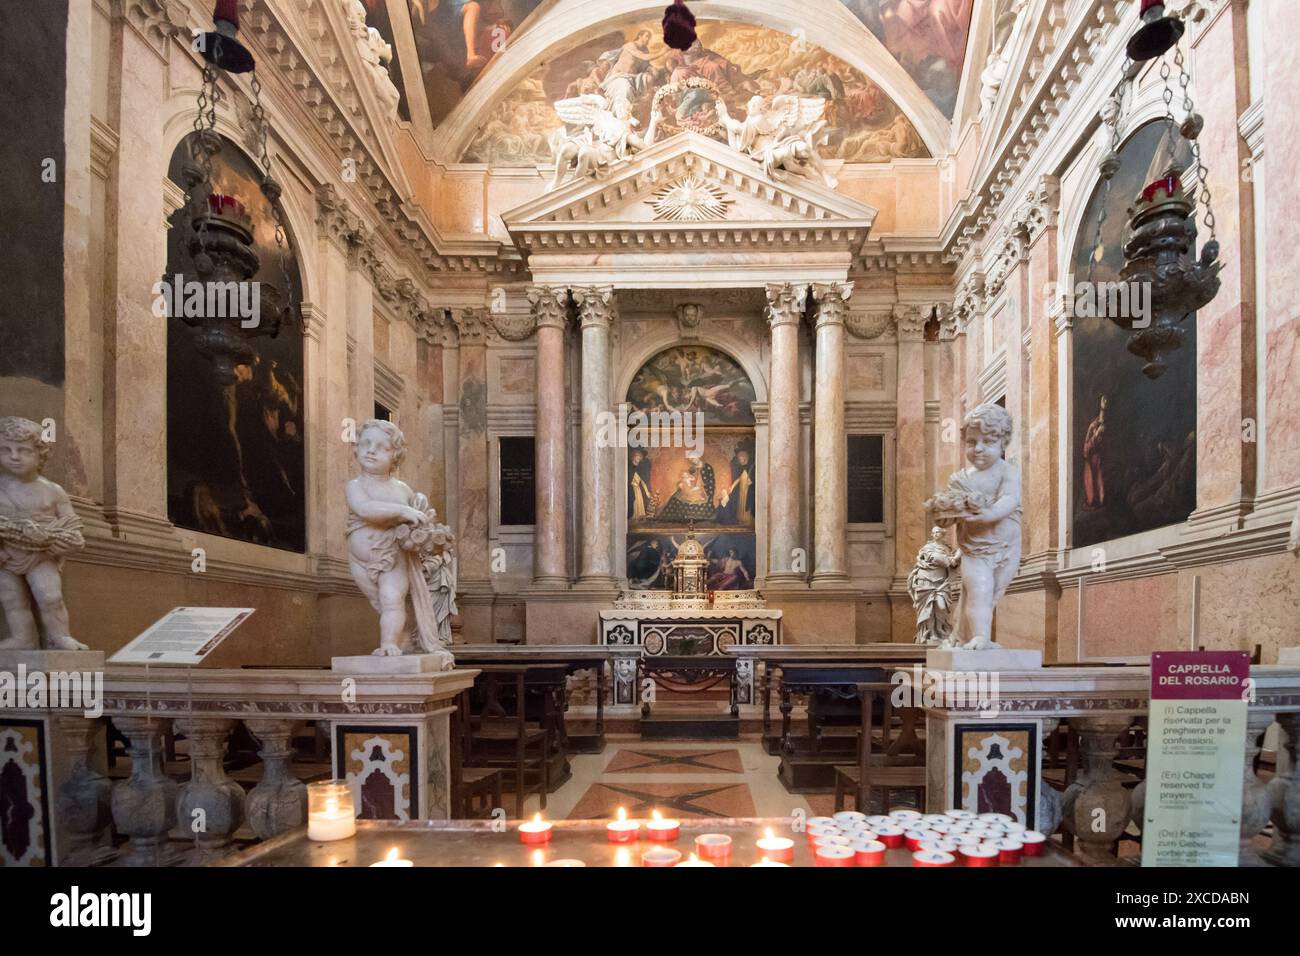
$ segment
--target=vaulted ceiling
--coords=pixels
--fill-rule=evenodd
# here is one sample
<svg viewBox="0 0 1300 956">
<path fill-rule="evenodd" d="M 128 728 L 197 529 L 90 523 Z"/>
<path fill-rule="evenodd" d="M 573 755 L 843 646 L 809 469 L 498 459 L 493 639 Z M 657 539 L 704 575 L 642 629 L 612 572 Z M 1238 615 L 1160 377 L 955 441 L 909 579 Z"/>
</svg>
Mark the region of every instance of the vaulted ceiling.
<svg viewBox="0 0 1300 956">
<path fill-rule="evenodd" d="M 365 5 L 368 20 L 395 48 L 392 71 L 402 93 L 401 116 L 432 129 L 435 154 L 443 161 L 489 162 L 498 165 L 532 165 L 550 158 L 545 136 L 559 124 L 549 103 L 582 91 L 607 92 L 610 74 L 631 73 L 635 78 L 628 92 L 639 120 L 646 123 L 654 93 L 666 84 L 701 76 L 715 85 L 733 112 L 755 94 L 795 93 L 826 98 L 829 140 L 826 155 L 850 162 L 877 162 L 934 155 L 944 148 L 961 86 L 974 7 L 990 0 L 698 0 L 691 5 L 699 21 L 699 44 L 683 55 L 664 46 L 659 23 L 665 0 L 343 0 Z M 710 97 L 700 93 L 678 96 L 667 107 L 683 128 L 706 131 L 715 116 Z M 1019 0 L 996 0 L 1003 7 Z"/>
</svg>

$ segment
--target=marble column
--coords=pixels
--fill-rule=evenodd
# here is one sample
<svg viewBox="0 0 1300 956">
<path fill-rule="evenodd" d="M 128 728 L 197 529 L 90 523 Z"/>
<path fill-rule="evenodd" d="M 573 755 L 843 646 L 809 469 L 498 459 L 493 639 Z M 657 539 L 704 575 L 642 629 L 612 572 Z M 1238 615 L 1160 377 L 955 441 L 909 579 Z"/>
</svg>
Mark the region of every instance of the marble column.
<svg viewBox="0 0 1300 956">
<path fill-rule="evenodd" d="M 1252 177 L 1242 174 L 1249 166 L 1250 150 L 1239 130 L 1238 118 L 1250 105 L 1245 1 L 1224 2 L 1214 16 L 1191 26 L 1191 70 L 1197 81 L 1192 92 L 1205 123 L 1198 140 L 1211 192 L 1218 240 L 1222 249 L 1219 295 L 1196 313 L 1197 338 L 1196 509 L 1188 519 L 1191 532 L 1219 534 L 1238 527 L 1254 505 L 1257 442 L 1244 439 L 1247 421 L 1256 421 L 1256 313 L 1254 200 Z M 1286 406 L 1270 403 L 1266 413 L 1270 423 L 1285 415 Z M 1210 238 L 1201 208 L 1198 221 L 1198 247 Z M 1280 203 L 1293 229 L 1295 207 Z M 1293 271 L 1294 247 L 1287 250 L 1286 275 Z M 1272 62 L 1267 68 L 1271 78 L 1283 67 Z M 1288 482 L 1295 483 L 1300 475 L 1293 467 Z M 1171 82 L 1179 99 L 1176 76 Z M 1294 29 L 1288 16 L 1286 31 Z M 1295 393 L 1293 380 L 1287 393 Z M 1292 399 L 1291 409 L 1300 408 Z"/>
<path fill-rule="evenodd" d="M 845 301 L 851 296 L 853 285 L 847 283 L 815 283 L 811 291 L 817 306 L 815 330 L 814 515 L 815 560 L 812 585 L 841 585 L 847 581 L 847 443 L 845 431 L 845 392 L 844 323 Z"/>
<path fill-rule="evenodd" d="M 579 309 L 579 320 L 582 336 L 581 413 L 581 482 L 579 497 L 583 504 L 578 585 L 591 588 L 608 589 L 617 586 L 612 558 L 613 509 L 617 498 L 614 489 L 614 448 L 599 440 L 603 416 L 610 414 L 610 334 L 616 311 L 615 293 L 611 286 L 573 288 L 572 295 Z"/>
<path fill-rule="evenodd" d="M 360 224 L 349 237 L 347 287 L 347 331 L 351 356 L 349 382 L 349 395 L 352 412 L 359 424 L 373 417 L 375 399 L 374 293 L 366 261 L 376 256 L 367 228 Z"/>
<path fill-rule="evenodd" d="M 533 584 L 534 588 L 561 589 L 568 587 L 567 554 L 567 503 L 568 485 L 566 428 L 567 422 L 566 369 L 567 289 L 535 286 L 527 292 L 537 330 L 536 381 L 534 565 Z"/>
<path fill-rule="evenodd" d="M 457 546 L 459 563 L 460 607 L 465 642 L 492 641 L 489 523 L 489 455 L 487 425 L 487 314 L 484 308 L 468 307 L 453 311 L 453 320 L 458 334 L 459 382 L 459 411 L 457 480 L 458 500 Z"/>
<path fill-rule="evenodd" d="M 961 405 L 962 349 L 965 337 L 964 331 L 959 331 L 956 319 L 950 309 L 941 306 L 937 369 L 937 383 L 940 420 L 935 461 L 936 486 L 946 483 L 950 475 L 962 466 L 960 437 Z"/>
<path fill-rule="evenodd" d="M 1027 261 L 1029 292 L 1025 304 L 1029 374 L 1025 387 L 1028 399 L 1023 406 L 1028 414 L 1025 420 L 1014 422 L 1021 433 L 1023 499 L 1024 503 L 1025 563 L 1036 569 L 1054 570 L 1054 551 L 1059 545 L 1057 537 L 1059 501 L 1057 478 L 1058 413 L 1060 396 L 1054 323 L 1049 311 L 1048 292 L 1057 270 L 1057 228 L 1059 188 L 1054 177 L 1043 177 L 1035 194 L 1027 228 Z"/>
<path fill-rule="evenodd" d="M 929 314 L 929 308 L 901 303 L 895 309 L 897 340 L 897 384 L 895 476 L 894 492 L 895 538 L 895 576 L 889 592 L 891 608 L 891 634 L 894 641 L 913 641 L 916 629 L 915 612 L 906 591 L 906 579 L 914 564 L 917 553 L 926 539 L 927 531 L 923 502 L 935 489 L 926 488 L 925 423 L 925 354 L 924 327 Z"/>
<path fill-rule="evenodd" d="M 807 287 L 788 283 L 766 285 L 767 317 L 771 330 L 771 359 L 769 404 L 768 529 L 769 549 L 767 585 L 789 585 L 803 582 L 807 567 L 806 553 L 801 563 L 795 554 L 804 550 L 800 526 L 801 486 L 799 401 L 799 325 L 804 309 Z"/>
</svg>

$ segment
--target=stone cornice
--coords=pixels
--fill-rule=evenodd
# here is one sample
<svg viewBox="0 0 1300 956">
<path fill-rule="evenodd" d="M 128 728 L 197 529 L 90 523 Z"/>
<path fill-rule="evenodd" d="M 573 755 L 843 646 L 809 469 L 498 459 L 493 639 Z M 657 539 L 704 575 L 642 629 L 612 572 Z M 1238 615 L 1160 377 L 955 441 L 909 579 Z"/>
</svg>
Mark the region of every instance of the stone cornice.
<svg viewBox="0 0 1300 956">
<path fill-rule="evenodd" d="M 954 297 L 953 316 L 960 328 L 964 330 L 975 317 L 982 315 L 987 305 L 987 299 L 985 285 L 985 273 L 980 269 L 974 269 L 969 272 L 958 286 Z"/>
<path fill-rule="evenodd" d="M 112 14 L 115 19 L 121 19 L 143 38 L 158 55 L 166 59 L 169 40 L 179 34 L 185 33 L 185 6 L 177 0 L 113 0 Z"/>
<path fill-rule="evenodd" d="M 798 324 L 802 317 L 808 291 L 807 285 L 788 283 L 768 284 L 765 289 L 767 302 L 766 316 L 772 329 L 782 326 Z"/>
</svg>

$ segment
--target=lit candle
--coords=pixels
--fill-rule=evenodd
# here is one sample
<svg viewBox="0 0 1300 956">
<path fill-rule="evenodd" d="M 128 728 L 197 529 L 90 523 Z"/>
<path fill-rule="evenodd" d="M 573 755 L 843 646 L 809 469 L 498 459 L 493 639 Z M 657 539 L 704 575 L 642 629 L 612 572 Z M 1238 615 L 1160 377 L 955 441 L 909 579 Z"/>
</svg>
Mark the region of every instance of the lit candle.
<svg viewBox="0 0 1300 956">
<path fill-rule="evenodd" d="M 775 836 L 771 828 L 765 830 L 765 836 L 757 841 L 757 846 L 763 858 L 771 861 L 787 863 L 793 859 L 794 849 L 794 841 L 788 838 Z"/>
<path fill-rule="evenodd" d="M 962 845 L 959 850 L 959 856 L 963 864 L 968 867 L 995 867 L 999 861 L 999 852 L 994 846 L 987 844 L 977 844 L 975 845 Z"/>
<path fill-rule="evenodd" d="M 584 867 L 587 865 L 582 860 L 572 859 L 560 859 L 544 864 L 548 867 Z"/>
<path fill-rule="evenodd" d="M 629 820 L 625 809 L 621 806 L 618 810 L 618 819 L 607 824 L 607 837 L 609 842 L 616 843 L 627 843 L 636 842 L 639 838 L 641 825 L 639 821 Z"/>
<path fill-rule="evenodd" d="M 720 859 L 730 857 L 732 841 L 730 836 L 723 834 L 703 834 L 695 838 L 696 851 L 702 857 L 713 859 Z"/>
<path fill-rule="evenodd" d="M 352 837 L 356 832 L 356 823 L 351 788 L 342 781 L 333 780 L 308 784 L 308 838 L 313 841 L 326 842 Z"/>
<path fill-rule="evenodd" d="M 680 824 L 678 820 L 670 819 L 664 819 L 658 810 L 653 810 L 651 820 L 646 823 L 647 836 L 650 840 L 656 842 L 672 842 L 678 839 L 680 832 Z"/>
<path fill-rule="evenodd" d="M 406 859 L 402 859 L 398 857 L 398 848 L 393 846 L 390 850 L 386 858 L 370 865 L 372 868 L 381 867 L 413 867 L 413 862 Z"/>
<path fill-rule="evenodd" d="M 713 867 L 714 863 L 698 859 L 695 854 L 691 854 L 689 859 L 676 864 L 677 867 Z"/>
<path fill-rule="evenodd" d="M 756 867 L 776 867 L 789 868 L 789 864 L 765 858 L 755 863 L 751 864 L 751 868 Z"/>
<path fill-rule="evenodd" d="M 672 867 L 679 864 L 682 858 L 681 852 L 670 847 L 659 846 L 651 848 L 641 855 L 641 865 L 645 867 L 660 868 Z"/>
<path fill-rule="evenodd" d="M 884 843 L 874 840 L 858 842 L 853 847 L 855 855 L 855 862 L 857 866 L 874 867 L 883 866 L 885 862 L 886 847 Z"/>
<path fill-rule="evenodd" d="M 525 844 L 534 845 L 548 844 L 551 840 L 553 828 L 552 823 L 541 820 L 541 814 L 537 813 L 532 820 L 521 824 L 518 830 L 521 842 Z"/>
<path fill-rule="evenodd" d="M 836 845 L 824 845 L 817 848 L 815 854 L 816 865 L 820 867 L 850 867 L 855 865 L 855 851 L 848 846 Z"/>
</svg>

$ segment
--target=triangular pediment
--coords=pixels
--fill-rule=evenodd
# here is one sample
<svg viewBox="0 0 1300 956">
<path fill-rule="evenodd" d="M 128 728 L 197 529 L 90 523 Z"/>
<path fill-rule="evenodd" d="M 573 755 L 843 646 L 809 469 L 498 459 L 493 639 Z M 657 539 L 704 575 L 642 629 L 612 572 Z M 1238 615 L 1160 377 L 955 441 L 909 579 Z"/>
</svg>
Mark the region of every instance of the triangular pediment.
<svg viewBox="0 0 1300 956">
<path fill-rule="evenodd" d="M 808 177 L 792 173 L 777 179 L 767 175 L 757 161 L 721 142 L 686 131 L 651 146 L 610 169 L 602 176 L 573 180 L 504 214 L 504 222 L 520 248 L 531 250 L 569 246 L 644 244 L 667 250 L 679 244 L 728 245 L 788 240 L 792 232 L 856 249 L 866 239 L 877 210 L 843 195 Z"/>
</svg>

